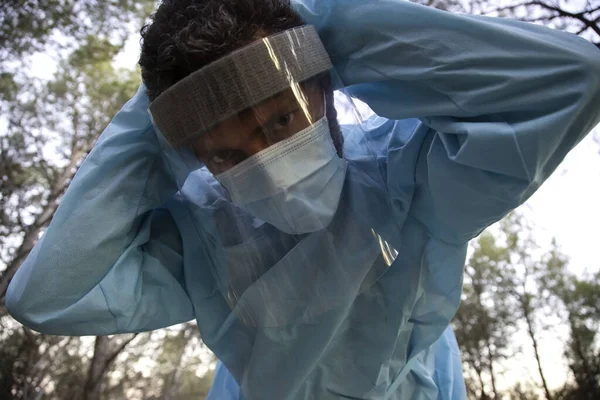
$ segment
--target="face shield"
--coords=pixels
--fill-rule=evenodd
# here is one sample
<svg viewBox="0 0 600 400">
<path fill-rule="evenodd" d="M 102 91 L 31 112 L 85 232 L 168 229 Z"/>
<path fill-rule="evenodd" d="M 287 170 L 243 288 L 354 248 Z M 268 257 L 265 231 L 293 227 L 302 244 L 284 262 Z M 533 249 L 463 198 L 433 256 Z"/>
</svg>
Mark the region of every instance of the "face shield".
<svg viewBox="0 0 600 400">
<path fill-rule="evenodd" d="M 359 174 L 361 160 L 376 157 L 364 136 L 365 113 L 348 97 L 314 28 L 303 26 L 258 40 L 212 63 L 175 84 L 150 104 L 150 111 L 166 162 L 178 186 L 186 216 L 179 222 L 185 250 L 190 254 L 200 247 L 199 257 L 187 257 L 185 266 L 187 285 L 199 271 L 208 271 L 230 315 L 219 317 L 224 325 L 203 331 L 203 337 L 241 383 L 251 368 L 256 374 L 271 355 L 267 350 L 271 341 L 307 339 L 298 329 L 327 319 L 323 329 L 333 332 L 349 314 L 355 297 L 372 286 L 387 269 L 395 256 L 393 248 L 379 234 L 389 217 L 377 209 L 376 222 L 363 207 L 369 207 L 367 196 L 380 196 L 381 177 L 376 167 Z M 247 353 L 230 357 L 218 344 L 234 330 L 253 346 L 236 345 L 236 351 Z M 326 334 L 315 338 L 309 352 L 326 345 Z M 353 145 L 347 150 L 357 161 L 350 163 L 344 154 L 344 140 Z M 365 149 L 359 155 L 354 145 Z M 254 377 L 253 384 L 263 381 Z M 275 357 L 286 357 L 284 351 Z"/>
</svg>

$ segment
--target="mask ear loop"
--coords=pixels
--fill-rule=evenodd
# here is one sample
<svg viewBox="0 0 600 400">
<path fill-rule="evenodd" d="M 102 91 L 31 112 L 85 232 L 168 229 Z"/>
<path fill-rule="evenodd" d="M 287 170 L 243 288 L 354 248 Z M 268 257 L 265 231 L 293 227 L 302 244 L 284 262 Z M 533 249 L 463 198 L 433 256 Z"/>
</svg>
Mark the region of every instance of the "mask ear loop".
<svg viewBox="0 0 600 400">
<path fill-rule="evenodd" d="M 326 94 L 324 89 L 322 89 L 323 101 L 323 108 L 322 113 L 323 111 L 323 117 L 327 117 L 327 99 Z"/>
</svg>

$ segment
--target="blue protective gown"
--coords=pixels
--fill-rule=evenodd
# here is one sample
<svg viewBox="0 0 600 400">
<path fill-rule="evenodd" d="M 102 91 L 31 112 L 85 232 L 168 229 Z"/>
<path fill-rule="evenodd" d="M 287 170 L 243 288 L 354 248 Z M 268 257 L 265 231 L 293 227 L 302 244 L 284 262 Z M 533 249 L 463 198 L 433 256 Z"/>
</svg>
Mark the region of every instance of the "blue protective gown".
<svg viewBox="0 0 600 400">
<path fill-rule="evenodd" d="M 233 314 L 211 272 L 225 246 L 197 221 L 224 220 L 232 209 L 215 179 L 203 168 L 190 175 L 182 191 L 177 189 L 147 112 L 148 103 L 143 86 L 113 119 L 77 173 L 48 228 L 10 283 L 6 299 L 7 310 L 21 323 L 47 334 L 96 335 L 146 331 L 196 319 L 204 341 L 221 360 L 211 399 L 258 399 L 436 399 L 462 399 L 465 393 L 457 345 L 449 325 L 459 306 L 467 242 L 527 199 L 555 169 L 564 157 L 600 120 L 600 50 L 577 36 L 517 21 L 452 14 L 402 1 L 329 0 L 320 2 L 307 0 L 294 4 L 307 23 L 315 25 L 348 92 L 368 104 L 378 114 L 363 127 L 343 127 L 348 171 L 339 211 L 332 225 L 344 227 L 344 216 L 355 216 L 357 223 L 371 226 L 391 250 L 391 265 L 343 311 L 323 308 L 310 322 L 289 320 L 286 326 L 252 331 Z M 354 247 L 338 239 L 339 257 L 352 269 Z M 232 248 L 229 254 L 257 251 L 258 246 Z M 310 233 L 300 243 L 322 239 Z"/>
</svg>

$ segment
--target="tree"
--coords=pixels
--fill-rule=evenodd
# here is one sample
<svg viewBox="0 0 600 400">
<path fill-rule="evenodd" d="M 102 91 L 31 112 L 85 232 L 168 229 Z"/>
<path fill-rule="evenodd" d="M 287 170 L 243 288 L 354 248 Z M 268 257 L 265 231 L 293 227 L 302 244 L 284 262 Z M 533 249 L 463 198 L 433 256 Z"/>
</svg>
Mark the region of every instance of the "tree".
<svg viewBox="0 0 600 400">
<path fill-rule="evenodd" d="M 557 244 L 553 242 L 550 251 L 542 251 L 533 235 L 533 229 L 524 218 L 517 213 L 513 213 L 498 225 L 498 229 L 483 233 L 472 245 L 472 252 L 466 267 L 462 302 L 454 322 L 457 339 L 462 353 L 469 396 L 475 399 L 501 398 L 495 383 L 498 367 L 518 349 L 511 348 L 512 336 L 516 329 L 523 329 L 528 335 L 540 378 L 539 384 L 546 399 L 594 399 L 600 397 L 600 350 L 599 346 L 600 318 L 600 271 L 586 277 L 578 277 L 568 271 L 568 259 L 561 253 Z M 569 329 L 569 336 L 565 342 L 565 354 L 573 379 L 566 379 L 563 389 L 551 390 L 544 372 L 540 342 L 540 332 L 551 333 L 558 316 Z M 538 398 L 531 383 L 521 382 L 505 394 L 514 399 L 531 399 Z"/>
<path fill-rule="evenodd" d="M 214 357 L 201 341 L 198 329 L 195 323 L 187 323 L 178 326 L 165 329 L 138 336 L 141 340 L 121 354 L 115 365 L 115 369 L 108 374 L 102 393 L 102 399 L 109 400 L 136 398 L 148 400 L 166 400 L 170 399 L 183 400 L 196 400 L 206 398 L 211 385 L 213 376 L 212 370 L 205 368 L 214 363 Z M 135 364 L 141 361 L 144 366 L 143 373 L 136 369 Z"/>
<path fill-rule="evenodd" d="M 568 260 L 558 251 L 558 246 L 554 242 L 548 261 L 548 268 L 541 280 L 541 285 L 552 297 L 554 308 L 561 310 L 560 314 L 571 332 L 565 347 L 565 356 L 569 362 L 569 367 L 573 375 L 574 385 L 568 385 L 558 393 L 558 398 L 569 399 L 596 399 L 600 397 L 600 351 L 599 347 L 600 317 L 600 271 L 588 277 L 577 277 L 567 270 Z"/>
<path fill-rule="evenodd" d="M 167 334 L 163 340 L 160 353 L 157 359 L 156 367 L 154 375 L 161 385 L 159 394 L 155 399 L 160 400 L 179 400 L 204 398 L 208 393 L 212 380 L 212 373 L 199 378 L 196 372 L 201 361 L 196 352 L 203 346 L 196 340 L 200 337 L 197 325 L 193 324 L 184 324 L 179 331 L 171 335 Z"/>
<path fill-rule="evenodd" d="M 515 328 L 514 312 L 509 297 L 510 286 L 508 286 L 503 272 L 510 260 L 508 249 L 498 244 L 496 239 L 491 233 L 483 233 L 472 245 L 473 252 L 465 268 L 465 280 L 461 305 L 454 320 L 455 333 L 461 350 L 471 396 L 482 399 L 500 399 L 501 395 L 496 384 L 499 362 L 511 356 L 510 340 Z M 488 390 L 487 380 L 492 388 Z"/>
<path fill-rule="evenodd" d="M 133 334 L 128 337 L 123 335 L 112 338 L 104 336 L 96 336 L 93 356 L 89 363 L 88 371 L 83 388 L 81 398 L 84 400 L 100 400 L 104 382 L 106 375 L 116 358 L 137 335 Z"/>
<path fill-rule="evenodd" d="M 56 399 L 75 398 L 80 398 L 80 387 L 79 383 L 84 377 L 84 359 L 81 353 L 82 345 L 80 339 L 75 337 L 54 337 L 37 334 L 24 327 L 20 327 L 7 321 L 3 321 L 2 333 L 0 337 L 0 398 L 21 400 L 38 399 L 45 395 L 48 388 L 52 386 L 52 392 Z"/>
<path fill-rule="evenodd" d="M 501 231 L 505 238 L 510 256 L 510 263 L 504 273 L 510 281 L 510 292 L 516 304 L 516 311 L 525 323 L 525 327 L 531 342 L 542 386 L 547 400 L 552 400 L 552 395 L 545 376 L 542 365 L 538 335 L 540 331 L 545 331 L 549 327 L 542 325 L 538 314 L 544 310 L 547 299 L 540 285 L 540 280 L 547 266 L 543 259 L 532 255 L 539 250 L 532 233 L 532 229 L 519 213 L 513 213 L 500 223 Z"/>
<path fill-rule="evenodd" d="M 114 0 L 107 1 L 99 0 L 15 0 L 0 2 L 0 60 L 5 64 L 21 60 L 25 55 L 41 51 L 53 51 L 77 43 L 82 43 L 89 34 L 105 40 L 111 38 L 116 39 L 121 42 L 130 35 L 131 24 L 139 25 L 154 8 L 154 1 Z M 59 37 L 55 34 L 60 32 Z"/>
<path fill-rule="evenodd" d="M 539 398 L 534 387 L 529 384 L 525 384 L 518 382 L 514 387 L 509 390 L 508 395 L 509 399 L 514 400 L 538 400 Z"/>
</svg>

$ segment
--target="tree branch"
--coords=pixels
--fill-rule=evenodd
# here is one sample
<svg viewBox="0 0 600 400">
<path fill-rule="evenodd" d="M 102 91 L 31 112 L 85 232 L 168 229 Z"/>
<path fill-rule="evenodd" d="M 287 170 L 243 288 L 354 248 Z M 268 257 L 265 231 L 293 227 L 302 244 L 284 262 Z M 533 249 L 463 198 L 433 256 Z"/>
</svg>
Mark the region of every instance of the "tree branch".
<svg viewBox="0 0 600 400">
<path fill-rule="evenodd" d="M 560 16 L 576 19 L 582 22 L 588 27 L 593 30 L 600 36 L 600 26 L 598 26 L 592 21 L 584 17 L 587 11 L 576 13 L 572 13 L 555 6 L 552 6 L 541 1 L 536 0 L 529 3 L 531 4 L 539 6 L 555 12 Z"/>
<path fill-rule="evenodd" d="M 111 355 L 106 361 L 105 364 L 106 364 L 105 369 L 109 366 L 120 353 L 137 337 L 138 333 L 136 333 L 132 335 L 132 337 L 124 341 Z"/>
<path fill-rule="evenodd" d="M 534 18 L 521 18 L 518 20 L 525 22 L 531 23 L 538 22 L 549 22 L 556 19 L 561 17 L 558 15 L 548 15 L 550 16 L 546 16 Z"/>
<path fill-rule="evenodd" d="M 595 12 L 600 11 L 600 6 L 594 9 L 585 10 L 583 13 L 587 13 L 591 14 Z"/>
<path fill-rule="evenodd" d="M 551 21 L 561 17 L 575 19 L 584 24 L 584 27 L 576 34 L 580 34 L 590 28 L 600 36 L 600 26 L 598 26 L 598 22 L 600 22 L 600 16 L 591 21 L 593 13 L 600 11 L 600 6 L 592 9 L 586 9 L 580 12 L 576 13 L 569 12 L 556 5 L 553 5 L 540 0 L 533 0 L 498 8 L 488 11 L 481 12 L 484 15 L 495 13 L 500 13 L 506 11 L 513 11 L 519 8 L 534 6 L 537 6 L 549 11 L 556 13 L 557 14 L 535 18 L 520 18 L 521 21 L 530 22 Z M 589 18 L 585 16 L 589 14 Z"/>
<path fill-rule="evenodd" d="M 589 26 L 584 26 L 584 27 L 579 30 L 579 31 L 574 34 L 579 35 L 581 34 L 589 28 Z"/>
<path fill-rule="evenodd" d="M 531 1 L 527 2 L 521 3 L 498 8 L 488 11 L 481 13 L 484 15 L 488 14 L 501 12 L 506 11 L 512 11 L 516 9 L 521 7 L 525 7 L 533 5 L 535 5 L 535 1 Z"/>
<path fill-rule="evenodd" d="M 83 389 L 82 399 L 87 400 L 96 400 L 100 398 L 100 386 L 99 386 L 109 367 L 114 360 L 137 335 L 135 334 L 126 340 L 114 350 L 109 350 L 112 345 L 112 340 L 106 336 L 97 336 L 94 347 L 94 354 L 90 362 L 88 373 Z"/>
</svg>

